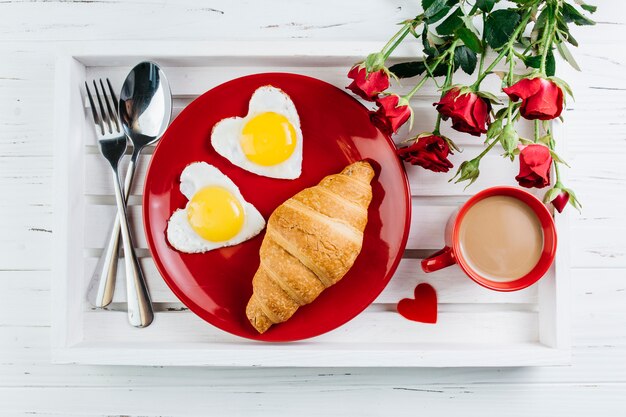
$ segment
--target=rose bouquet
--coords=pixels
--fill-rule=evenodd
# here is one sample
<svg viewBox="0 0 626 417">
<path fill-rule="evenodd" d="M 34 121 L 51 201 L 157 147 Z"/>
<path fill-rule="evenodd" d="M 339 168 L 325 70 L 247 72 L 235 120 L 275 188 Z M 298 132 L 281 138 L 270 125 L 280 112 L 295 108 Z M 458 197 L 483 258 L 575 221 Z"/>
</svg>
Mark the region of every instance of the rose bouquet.
<svg viewBox="0 0 626 417">
<path fill-rule="evenodd" d="M 521 187 L 542 188 L 550 186 L 554 170 L 554 185 L 545 193 L 545 200 L 561 213 L 568 202 L 576 208 L 581 208 L 573 190 L 562 183 L 559 168 L 566 163 L 557 155 L 550 121 L 561 117 L 567 95 L 573 96 L 566 82 L 555 76 L 556 53 L 577 70 L 578 66 L 566 44 L 578 46 L 569 29 L 570 25 L 591 25 L 595 23 L 584 15 L 597 9 L 581 0 L 515 0 L 511 1 L 489 0 L 422 0 L 423 13 L 401 23 L 401 28 L 380 51 L 369 54 L 364 61 L 353 66 L 347 75 L 352 81 L 347 88 L 365 100 L 375 102 L 377 110 L 371 112 L 371 120 L 384 132 L 392 136 L 404 123 L 412 124 L 413 115 L 410 100 L 430 78 L 435 81 L 442 95 L 434 105 L 438 115 L 432 130 L 407 139 L 397 152 L 405 162 L 436 172 L 447 172 L 454 166 L 447 157 L 459 150 L 452 139 L 440 134 L 441 120 L 450 121 L 454 130 L 476 136 L 485 136 L 485 149 L 475 158 L 461 163 L 451 181 L 473 183 L 479 175 L 480 160 L 499 143 L 504 150 L 504 157 L 519 161 L 519 174 L 515 177 Z M 401 43 L 412 39 L 420 43 L 424 54 L 415 60 L 386 66 L 390 55 Z M 492 92 L 481 89 L 481 83 L 490 73 L 501 77 L 501 90 L 508 99 L 503 105 Z M 420 77 L 411 90 L 403 96 L 391 92 L 391 79 Z M 521 138 L 515 125 L 521 118 L 534 121 L 534 135 L 530 138 Z M 454 84 L 454 73 L 459 69 L 477 77 L 471 85 Z M 519 74 L 513 70 L 520 61 L 527 69 Z M 493 71 L 503 60 L 507 65 L 507 71 Z M 495 58 L 486 60 L 490 51 Z"/>
</svg>

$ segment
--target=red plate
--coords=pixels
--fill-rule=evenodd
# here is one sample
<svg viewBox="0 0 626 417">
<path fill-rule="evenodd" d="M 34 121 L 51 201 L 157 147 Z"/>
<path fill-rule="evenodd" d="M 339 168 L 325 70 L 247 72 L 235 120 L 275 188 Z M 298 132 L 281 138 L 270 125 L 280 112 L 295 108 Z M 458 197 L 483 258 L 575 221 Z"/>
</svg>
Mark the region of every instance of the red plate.
<svg viewBox="0 0 626 417">
<path fill-rule="evenodd" d="M 217 86 L 195 100 L 175 119 L 156 148 L 146 175 L 143 202 L 144 225 L 150 250 L 157 267 L 167 284 L 180 300 L 201 318 L 223 330 L 239 336 L 266 341 L 292 341 L 313 337 L 337 328 L 356 316 L 375 300 L 391 278 L 403 253 L 408 235 L 411 208 L 408 181 L 402 165 L 396 156 L 393 142 L 370 123 L 367 109 L 343 91 L 322 81 L 301 75 L 281 73 L 267 73 L 242 77 Z M 373 181 L 373 194 L 362 252 L 351 269 L 339 283 L 325 291 L 311 304 L 300 308 L 289 321 L 272 327 L 260 336 L 247 320 L 244 309 L 252 293 L 252 279 L 259 265 L 259 250 L 264 234 L 238 245 L 201 254 L 187 254 L 176 251 L 167 242 L 165 232 L 168 219 L 175 210 L 185 206 L 186 200 L 179 190 L 179 176 L 187 165 L 196 161 L 205 161 L 217 167 L 237 184 L 244 198 L 255 206 L 266 220 L 276 207 L 302 189 L 317 184 L 324 176 L 340 172 L 347 164 L 368 158 L 377 173 Z M 223 118 L 246 115 L 250 97 L 257 88 L 269 84 L 280 88 L 291 97 L 300 116 L 304 142 L 302 176 L 295 180 L 270 179 L 248 172 L 232 164 L 213 150 L 209 140 L 212 127 Z"/>
</svg>

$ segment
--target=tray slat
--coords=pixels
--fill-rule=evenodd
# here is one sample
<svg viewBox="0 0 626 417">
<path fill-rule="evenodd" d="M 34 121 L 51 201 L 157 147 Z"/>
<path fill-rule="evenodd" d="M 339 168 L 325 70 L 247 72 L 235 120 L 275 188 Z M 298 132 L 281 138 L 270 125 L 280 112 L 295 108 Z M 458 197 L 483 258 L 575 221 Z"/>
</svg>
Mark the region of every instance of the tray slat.
<svg viewBox="0 0 626 417">
<path fill-rule="evenodd" d="M 455 266 L 430 274 L 422 273 L 419 265 L 420 259 L 405 258 L 401 261 L 393 278 L 374 303 L 396 304 L 402 298 L 409 297 L 418 282 L 429 282 L 437 291 L 439 304 L 446 304 L 463 303 L 467 304 L 484 303 L 509 304 L 513 303 L 522 304 L 535 304 L 537 300 L 537 286 L 533 286 L 521 291 L 506 293 L 497 293 L 477 285 L 470 280 Z M 155 303 L 179 303 L 179 301 L 167 286 L 159 274 L 152 258 L 147 257 L 140 260 L 147 279 L 152 299 Z M 125 273 L 122 261 L 118 265 L 118 275 L 116 289 L 113 300 L 114 303 L 125 303 L 126 299 L 125 288 Z M 86 258 L 85 263 L 85 285 L 87 285 L 89 278 L 95 269 L 98 258 Z"/>
</svg>

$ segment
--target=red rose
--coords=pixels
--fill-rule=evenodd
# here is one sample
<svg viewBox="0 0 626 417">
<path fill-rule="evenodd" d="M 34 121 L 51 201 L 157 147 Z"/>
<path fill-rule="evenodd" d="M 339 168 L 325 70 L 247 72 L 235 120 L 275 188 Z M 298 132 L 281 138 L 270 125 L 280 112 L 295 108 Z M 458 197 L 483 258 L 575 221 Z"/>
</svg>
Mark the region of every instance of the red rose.
<svg viewBox="0 0 626 417">
<path fill-rule="evenodd" d="M 389 135 L 394 133 L 411 117 L 412 111 L 407 100 L 399 97 L 398 95 L 392 94 L 375 100 L 379 107 L 376 112 L 371 112 L 370 115 L 371 121 L 383 132 Z"/>
<path fill-rule="evenodd" d="M 563 190 L 561 190 L 561 192 L 550 202 L 559 213 L 563 213 L 562 212 L 569 201 L 570 196 L 568 192 Z"/>
<path fill-rule="evenodd" d="M 560 87 L 553 82 L 543 78 L 538 77 L 530 79 L 522 79 L 510 87 L 502 89 L 513 101 L 522 100 L 522 104 L 520 110 L 521 115 L 528 120 L 550 120 L 560 116 L 563 108 L 563 93 Z"/>
<path fill-rule="evenodd" d="M 437 111 L 441 114 L 444 121 L 452 117 L 452 126 L 455 130 L 468 133 L 475 136 L 479 136 L 483 133 L 487 133 L 487 124 L 489 121 L 489 113 L 491 109 L 491 103 L 486 99 L 473 92 L 461 93 L 460 88 L 453 88 L 446 93 L 439 102 L 433 104 L 437 106 Z"/>
<path fill-rule="evenodd" d="M 354 80 L 347 88 L 364 99 L 370 101 L 374 101 L 379 94 L 389 88 L 390 83 L 388 74 L 382 69 L 372 72 L 368 74 L 366 67 L 360 64 L 359 64 L 352 67 L 348 74 L 348 77 Z"/>
<path fill-rule="evenodd" d="M 420 137 L 416 142 L 409 146 L 398 149 L 397 153 L 401 159 L 413 165 L 418 165 L 426 169 L 436 172 L 447 172 L 454 166 L 447 158 L 452 153 L 448 143 L 443 137 L 433 135 Z"/>
<path fill-rule="evenodd" d="M 543 145 L 537 144 L 526 145 L 520 147 L 521 151 L 519 156 L 520 164 L 520 172 L 515 178 L 518 182 L 520 186 L 528 188 L 542 188 L 550 184 L 550 172 L 552 159 L 549 148 Z"/>
</svg>

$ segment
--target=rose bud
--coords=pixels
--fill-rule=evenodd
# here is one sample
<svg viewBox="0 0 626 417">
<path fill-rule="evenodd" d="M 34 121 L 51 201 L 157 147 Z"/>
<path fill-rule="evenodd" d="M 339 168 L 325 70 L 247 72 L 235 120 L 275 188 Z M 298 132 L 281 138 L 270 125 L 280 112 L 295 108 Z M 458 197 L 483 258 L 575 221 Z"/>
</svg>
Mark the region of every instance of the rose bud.
<svg viewBox="0 0 626 417">
<path fill-rule="evenodd" d="M 564 190 L 560 190 L 562 191 L 550 202 L 559 213 L 563 213 L 562 212 L 569 201 L 570 196 L 568 192 Z"/>
<path fill-rule="evenodd" d="M 374 101 L 379 94 L 384 91 L 390 86 L 389 77 L 387 73 L 384 69 L 379 69 L 368 73 L 366 66 L 363 64 L 357 64 L 351 68 L 347 76 L 354 80 L 347 88 L 362 98 L 369 101 Z"/>
<path fill-rule="evenodd" d="M 454 165 L 447 159 L 448 155 L 452 154 L 448 142 L 442 137 L 435 135 L 421 136 L 411 145 L 398 149 L 397 153 L 401 159 L 413 165 L 417 165 L 429 170 L 436 172 L 448 172 Z"/>
<path fill-rule="evenodd" d="M 550 172 L 552 159 L 549 148 L 540 144 L 532 144 L 525 146 L 519 146 L 520 152 L 519 158 L 520 162 L 520 169 L 519 173 L 515 178 L 521 186 L 528 188 L 542 188 L 550 184 Z"/>
<path fill-rule="evenodd" d="M 505 155 L 510 157 L 512 161 L 514 158 L 513 153 L 517 148 L 519 141 L 519 136 L 514 127 L 512 123 L 508 123 L 502 130 L 498 138 L 505 152 Z"/>
<path fill-rule="evenodd" d="M 395 133 L 412 115 L 412 110 L 405 98 L 392 94 L 375 100 L 379 107 L 376 112 L 370 112 L 371 121 L 383 132 L 388 135 Z"/>
<path fill-rule="evenodd" d="M 452 118 L 452 126 L 455 130 L 468 133 L 475 136 L 479 136 L 483 133 L 487 133 L 487 124 L 489 121 L 489 113 L 491 109 L 491 103 L 486 99 L 471 91 L 465 92 L 458 88 L 453 88 L 444 95 L 439 102 L 434 104 L 444 120 Z"/>
<path fill-rule="evenodd" d="M 479 169 L 479 165 L 480 159 L 478 158 L 471 159 L 473 160 L 463 162 L 457 171 L 457 172 L 453 178 L 448 181 L 451 181 L 458 176 L 455 182 L 456 183 L 463 181 L 470 181 L 467 187 L 476 181 L 480 173 Z"/>
<path fill-rule="evenodd" d="M 539 77 L 530 79 L 526 78 L 519 81 L 510 87 L 502 89 L 513 101 L 523 100 L 520 110 L 521 115 L 528 120 L 550 120 L 560 116 L 563 108 L 564 97 L 561 88 L 551 80 L 546 79 Z"/>
</svg>

